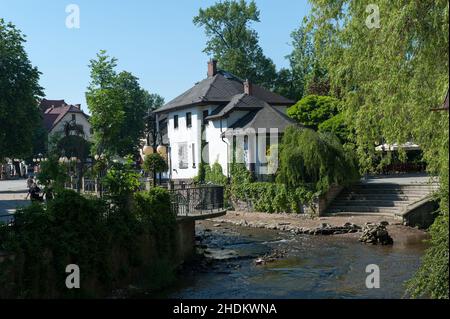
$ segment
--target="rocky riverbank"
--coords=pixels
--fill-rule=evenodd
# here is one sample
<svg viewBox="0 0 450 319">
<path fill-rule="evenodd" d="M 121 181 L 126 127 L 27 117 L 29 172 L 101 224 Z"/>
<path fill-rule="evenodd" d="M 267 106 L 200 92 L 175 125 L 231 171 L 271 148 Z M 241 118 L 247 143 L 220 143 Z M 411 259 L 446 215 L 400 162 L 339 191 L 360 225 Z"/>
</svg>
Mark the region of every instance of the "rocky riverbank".
<svg viewBox="0 0 450 319">
<path fill-rule="evenodd" d="M 331 235 L 352 237 L 360 239 L 360 237 L 362 242 L 374 244 L 390 244 L 397 239 L 401 241 L 407 241 L 409 237 L 424 237 L 425 231 L 402 225 L 401 221 L 389 217 L 377 216 L 336 216 L 313 218 L 307 216 L 291 214 L 276 214 L 239 212 L 233 211 L 228 213 L 224 216 L 213 220 L 213 227 L 221 227 L 223 223 L 226 223 L 238 226 L 276 230 L 290 232 L 295 234 L 318 235 Z"/>
</svg>

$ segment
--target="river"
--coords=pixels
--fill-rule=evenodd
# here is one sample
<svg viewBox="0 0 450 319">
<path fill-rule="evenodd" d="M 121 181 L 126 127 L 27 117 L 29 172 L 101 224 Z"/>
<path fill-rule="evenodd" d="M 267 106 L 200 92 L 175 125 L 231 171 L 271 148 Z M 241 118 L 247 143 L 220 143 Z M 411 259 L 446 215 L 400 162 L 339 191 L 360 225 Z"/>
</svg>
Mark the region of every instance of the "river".
<svg viewBox="0 0 450 319">
<path fill-rule="evenodd" d="M 181 273 L 177 285 L 164 292 L 162 297 L 177 298 L 339 298 L 402 298 L 404 294 L 404 282 L 410 278 L 417 269 L 426 246 L 423 242 L 424 237 L 417 237 L 400 242 L 395 242 L 393 246 L 375 246 L 359 243 L 356 236 L 322 236 L 294 235 L 289 233 L 263 229 L 255 229 L 224 224 L 215 228 L 213 223 L 205 221 L 196 226 L 196 231 L 201 239 L 202 250 L 208 258 L 195 261 Z M 365 267 L 370 264 L 377 264 L 380 270 L 380 289 L 368 289 L 365 283 L 367 275 Z M 283 257 L 272 262 L 261 265 L 255 265 L 255 258 L 274 251 L 283 252 Z"/>
</svg>

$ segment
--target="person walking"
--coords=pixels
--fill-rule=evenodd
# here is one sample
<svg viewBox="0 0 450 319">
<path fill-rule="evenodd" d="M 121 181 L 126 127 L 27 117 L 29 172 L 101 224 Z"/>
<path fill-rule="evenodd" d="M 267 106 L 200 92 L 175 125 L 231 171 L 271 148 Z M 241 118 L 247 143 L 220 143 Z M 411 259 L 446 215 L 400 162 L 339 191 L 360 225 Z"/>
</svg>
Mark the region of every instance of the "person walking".
<svg viewBox="0 0 450 319">
<path fill-rule="evenodd" d="M 40 189 L 35 182 L 34 182 L 30 188 L 28 194 L 27 194 L 26 198 L 27 200 L 30 195 L 31 202 L 42 202 L 43 200 L 43 196 L 40 195 L 41 190 Z"/>
<path fill-rule="evenodd" d="M 32 186 L 34 182 L 34 180 L 32 176 L 29 176 L 27 180 L 27 187 L 29 190 Z"/>
</svg>

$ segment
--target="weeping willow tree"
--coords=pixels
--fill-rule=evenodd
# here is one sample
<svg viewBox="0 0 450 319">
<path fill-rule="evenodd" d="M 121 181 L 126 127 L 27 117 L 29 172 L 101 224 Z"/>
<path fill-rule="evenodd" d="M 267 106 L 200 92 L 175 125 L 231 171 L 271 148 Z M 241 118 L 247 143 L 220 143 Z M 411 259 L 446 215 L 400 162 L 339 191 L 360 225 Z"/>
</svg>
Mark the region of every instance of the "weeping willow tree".
<svg viewBox="0 0 450 319">
<path fill-rule="evenodd" d="M 293 189 L 303 186 L 306 186 L 320 192 L 326 191 L 333 184 L 337 184 L 342 185 L 353 181 L 358 178 L 358 172 L 356 163 L 349 153 L 345 151 L 336 136 L 330 133 L 318 133 L 311 129 L 301 128 L 293 126 L 287 128 L 284 134 L 279 156 L 280 160 L 277 181 L 285 184 L 288 188 Z"/>
<path fill-rule="evenodd" d="M 401 143 L 413 141 L 421 145 L 429 172 L 440 176 L 441 185 L 440 200 L 440 215 L 430 230 L 432 238 L 431 245 L 416 276 L 408 284 L 408 294 L 413 297 L 428 296 L 435 298 L 448 298 L 449 278 L 448 260 L 449 256 L 448 227 L 448 148 L 449 139 L 448 112 L 430 112 L 431 108 L 441 106 L 448 88 L 449 66 L 449 4 L 447 0 L 426 0 L 418 1 L 396 0 L 380 0 L 374 5 L 367 1 L 353 0 L 310 0 L 312 7 L 309 27 L 315 30 L 315 45 L 321 47 L 321 62 L 328 68 L 333 93 L 343 101 L 347 116 L 347 121 L 355 131 L 355 143 L 360 165 L 365 171 L 370 171 L 376 158 L 374 146 L 384 141 L 391 143 Z"/>
</svg>

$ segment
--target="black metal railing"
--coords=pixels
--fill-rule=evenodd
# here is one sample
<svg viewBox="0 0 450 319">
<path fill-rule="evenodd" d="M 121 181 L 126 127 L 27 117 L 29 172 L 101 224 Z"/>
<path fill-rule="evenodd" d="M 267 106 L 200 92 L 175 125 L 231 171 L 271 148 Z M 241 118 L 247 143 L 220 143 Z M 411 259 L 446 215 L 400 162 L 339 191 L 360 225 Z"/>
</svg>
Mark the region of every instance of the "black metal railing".
<svg viewBox="0 0 450 319">
<path fill-rule="evenodd" d="M 218 212 L 224 209 L 224 186 L 208 185 L 203 186 L 189 187 L 184 187 L 170 190 L 172 211 L 179 216 L 193 216 Z"/>
</svg>

